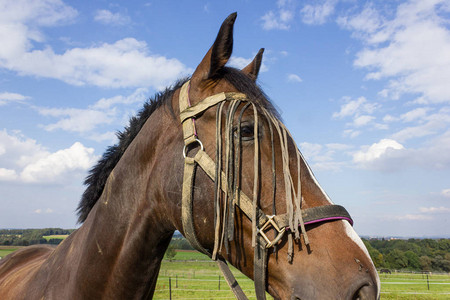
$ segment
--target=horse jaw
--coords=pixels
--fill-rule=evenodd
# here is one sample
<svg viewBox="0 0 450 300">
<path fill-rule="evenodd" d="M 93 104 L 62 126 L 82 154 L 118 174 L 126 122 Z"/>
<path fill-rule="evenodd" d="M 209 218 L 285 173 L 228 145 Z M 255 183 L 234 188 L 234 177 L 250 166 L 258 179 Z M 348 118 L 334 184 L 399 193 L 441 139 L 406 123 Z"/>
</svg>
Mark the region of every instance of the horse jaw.
<svg viewBox="0 0 450 300">
<path fill-rule="evenodd" d="M 371 259 L 367 249 L 359 236 L 353 228 L 349 223 L 345 221 L 340 221 L 344 223 L 345 232 L 348 237 L 356 244 L 360 247 L 363 252 L 367 257 L 367 259 L 372 265 L 372 269 L 376 270 L 372 260 Z M 377 288 L 377 299 L 379 299 L 380 295 L 380 290 L 381 286 L 379 277 L 377 272 L 375 271 L 375 273 L 373 277 L 375 277 L 376 284 Z"/>
</svg>

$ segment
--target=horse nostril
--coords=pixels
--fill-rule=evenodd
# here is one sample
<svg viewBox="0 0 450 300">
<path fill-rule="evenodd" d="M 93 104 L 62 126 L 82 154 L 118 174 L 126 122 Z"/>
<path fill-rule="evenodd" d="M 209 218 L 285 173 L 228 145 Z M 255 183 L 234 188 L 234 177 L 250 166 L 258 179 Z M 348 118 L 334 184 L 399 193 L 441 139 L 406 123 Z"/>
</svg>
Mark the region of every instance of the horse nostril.
<svg viewBox="0 0 450 300">
<path fill-rule="evenodd" d="M 351 299 L 354 300 L 364 300 L 375 299 L 376 297 L 374 293 L 373 289 L 370 285 L 366 284 L 365 284 L 356 290 Z"/>
</svg>

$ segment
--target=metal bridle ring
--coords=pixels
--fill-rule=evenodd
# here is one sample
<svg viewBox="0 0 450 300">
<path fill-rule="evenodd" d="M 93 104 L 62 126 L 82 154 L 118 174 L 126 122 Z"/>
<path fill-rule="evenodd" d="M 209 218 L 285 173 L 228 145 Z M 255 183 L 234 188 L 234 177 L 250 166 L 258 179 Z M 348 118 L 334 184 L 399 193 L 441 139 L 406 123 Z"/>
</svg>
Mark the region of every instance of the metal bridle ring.
<svg viewBox="0 0 450 300">
<path fill-rule="evenodd" d="M 204 150 L 204 147 L 201 141 L 197 138 L 196 138 L 191 142 L 189 143 L 184 145 L 183 150 L 183 157 L 186 158 L 187 156 L 187 150 L 188 146 L 189 146 L 194 143 L 198 143 L 199 145 L 201 150 Z"/>
</svg>

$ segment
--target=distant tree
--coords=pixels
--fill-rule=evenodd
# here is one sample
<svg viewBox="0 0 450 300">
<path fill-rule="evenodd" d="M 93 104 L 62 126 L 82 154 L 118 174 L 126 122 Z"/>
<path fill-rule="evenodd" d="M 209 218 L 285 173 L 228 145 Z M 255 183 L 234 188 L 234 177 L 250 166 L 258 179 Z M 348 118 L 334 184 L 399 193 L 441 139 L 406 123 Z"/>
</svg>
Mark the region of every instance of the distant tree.
<svg viewBox="0 0 450 300">
<path fill-rule="evenodd" d="M 422 271 L 431 271 L 431 261 L 432 261 L 430 257 L 426 256 L 422 256 L 419 258 L 420 266 Z"/>
<path fill-rule="evenodd" d="M 403 269 L 408 267 L 408 260 L 403 251 L 396 249 L 395 249 L 391 251 L 386 255 L 386 260 L 389 264 L 390 267 L 394 269 Z"/>
<path fill-rule="evenodd" d="M 371 246 L 371 245 L 368 240 L 363 239 L 363 241 L 368 251 L 371 258 L 374 263 L 375 267 L 380 268 L 385 266 L 383 256 L 378 250 Z"/>
<path fill-rule="evenodd" d="M 173 245 L 169 245 L 165 253 L 166 258 L 170 260 L 168 261 L 172 261 L 172 260 L 176 255 L 176 251 L 174 246 Z"/>
<path fill-rule="evenodd" d="M 417 254 L 410 250 L 409 250 L 404 253 L 404 254 L 408 261 L 408 268 L 411 269 L 415 270 L 420 269 L 420 262 L 419 258 Z"/>
</svg>

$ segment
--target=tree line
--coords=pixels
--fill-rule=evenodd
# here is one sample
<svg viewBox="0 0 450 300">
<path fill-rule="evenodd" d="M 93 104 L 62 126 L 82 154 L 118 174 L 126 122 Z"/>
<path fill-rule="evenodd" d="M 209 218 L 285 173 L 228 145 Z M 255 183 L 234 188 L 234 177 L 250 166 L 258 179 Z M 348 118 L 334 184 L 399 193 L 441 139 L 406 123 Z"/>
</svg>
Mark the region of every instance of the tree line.
<svg viewBox="0 0 450 300">
<path fill-rule="evenodd" d="M 0 245 L 13 246 L 26 246 L 36 244 L 59 244 L 63 239 L 45 239 L 44 236 L 59 235 L 63 235 L 70 234 L 75 230 L 73 229 L 49 228 L 43 229 L 0 229 Z"/>
<path fill-rule="evenodd" d="M 400 270 L 423 271 L 427 271 L 450 272 L 450 239 L 410 239 L 406 240 L 400 239 L 387 240 L 383 239 L 362 239 L 374 263 L 377 268 L 384 268 Z"/>
<path fill-rule="evenodd" d="M 450 239 L 362 239 L 376 267 L 401 270 L 450 272 Z M 63 240 L 59 239 L 45 239 L 44 236 L 71 234 L 75 229 L 48 228 L 43 229 L 0 229 L 0 245 L 25 246 L 36 244 L 58 244 Z M 191 250 L 193 249 L 189 242 L 177 232 L 174 235 L 169 246 L 169 251 L 178 250 Z"/>
</svg>

